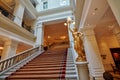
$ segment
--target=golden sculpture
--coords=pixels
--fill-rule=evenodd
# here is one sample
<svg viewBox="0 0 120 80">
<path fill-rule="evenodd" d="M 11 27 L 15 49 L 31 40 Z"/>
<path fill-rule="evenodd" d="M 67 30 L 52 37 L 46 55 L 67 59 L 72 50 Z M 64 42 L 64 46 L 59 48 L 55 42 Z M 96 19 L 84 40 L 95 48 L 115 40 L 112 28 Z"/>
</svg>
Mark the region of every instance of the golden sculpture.
<svg viewBox="0 0 120 80">
<path fill-rule="evenodd" d="M 75 27 L 74 26 L 73 30 L 69 27 L 68 27 L 71 32 L 74 39 L 74 48 L 76 51 L 78 55 L 78 58 L 77 56 L 76 61 L 85 61 L 85 55 L 84 51 L 83 40 L 82 41 L 83 34 L 81 32 L 77 32 L 77 28 Z"/>
</svg>

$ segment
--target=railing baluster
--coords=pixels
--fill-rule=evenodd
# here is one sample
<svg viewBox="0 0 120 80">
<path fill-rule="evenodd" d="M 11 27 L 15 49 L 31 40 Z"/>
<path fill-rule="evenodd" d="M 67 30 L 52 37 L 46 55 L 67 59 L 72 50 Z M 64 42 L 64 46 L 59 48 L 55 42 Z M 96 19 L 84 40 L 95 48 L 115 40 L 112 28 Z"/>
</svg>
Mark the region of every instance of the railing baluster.
<svg viewBox="0 0 120 80">
<path fill-rule="evenodd" d="M 10 60 L 9 67 L 12 65 L 12 57 Z"/>
<path fill-rule="evenodd" d="M 4 70 L 4 66 L 5 62 L 4 60 L 1 64 L 1 70 Z"/>
<path fill-rule="evenodd" d="M 14 65 L 27 57 L 31 55 L 35 52 L 39 50 L 39 47 L 35 48 L 34 48 L 21 53 L 12 57 L 5 60 L 1 60 L 0 63 L 0 72 L 1 72 L 6 69 Z"/>
<path fill-rule="evenodd" d="M 5 69 L 8 68 L 9 64 L 9 58 L 6 62 Z"/>
</svg>

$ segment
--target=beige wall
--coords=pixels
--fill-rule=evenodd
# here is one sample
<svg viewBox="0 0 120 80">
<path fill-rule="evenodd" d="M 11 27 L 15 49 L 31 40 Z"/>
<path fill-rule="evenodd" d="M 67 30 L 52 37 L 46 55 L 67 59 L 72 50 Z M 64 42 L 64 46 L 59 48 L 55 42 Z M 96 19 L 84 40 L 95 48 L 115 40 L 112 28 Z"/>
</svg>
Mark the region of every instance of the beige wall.
<svg viewBox="0 0 120 80">
<path fill-rule="evenodd" d="M 68 31 L 67 26 L 64 26 L 64 22 L 60 22 L 62 23 L 58 23 L 49 25 L 45 25 L 44 28 L 44 38 L 48 43 L 52 43 L 57 42 L 55 43 L 59 42 L 57 43 L 64 41 L 69 41 L 68 36 Z M 67 37 L 63 40 L 60 38 L 63 36 Z M 50 36 L 50 38 L 47 37 Z"/>
<path fill-rule="evenodd" d="M 117 40 L 115 36 L 113 35 L 109 36 L 101 37 L 98 41 L 99 48 L 100 50 L 100 54 L 102 55 L 106 55 L 106 58 L 104 59 L 102 58 L 103 63 L 105 68 L 105 70 L 110 71 L 108 70 L 112 70 L 112 69 L 110 64 L 114 64 L 114 63 L 110 50 L 110 48 L 115 48 L 120 47 L 120 45 L 119 45 Z"/>
<path fill-rule="evenodd" d="M 31 46 L 26 44 L 20 43 L 19 43 L 17 48 L 16 53 L 20 53 L 21 52 L 29 49 L 33 47 Z"/>
</svg>

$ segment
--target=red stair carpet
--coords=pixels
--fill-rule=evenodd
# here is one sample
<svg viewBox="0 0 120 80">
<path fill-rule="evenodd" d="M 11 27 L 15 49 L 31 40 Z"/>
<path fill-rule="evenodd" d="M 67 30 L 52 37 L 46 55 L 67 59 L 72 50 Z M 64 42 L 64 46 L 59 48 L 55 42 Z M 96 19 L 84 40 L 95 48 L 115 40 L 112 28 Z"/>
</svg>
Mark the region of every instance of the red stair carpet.
<svg viewBox="0 0 120 80">
<path fill-rule="evenodd" d="M 7 76 L 6 80 L 65 80 L 65 75 L 66 63 L 67 53 L 67 49 L 57 49 L 55 50 L 49 50 L 41 54 L 31 61 L 29 62 L 18 70 L 12 74 L 8 77 Z"/>
</svg>

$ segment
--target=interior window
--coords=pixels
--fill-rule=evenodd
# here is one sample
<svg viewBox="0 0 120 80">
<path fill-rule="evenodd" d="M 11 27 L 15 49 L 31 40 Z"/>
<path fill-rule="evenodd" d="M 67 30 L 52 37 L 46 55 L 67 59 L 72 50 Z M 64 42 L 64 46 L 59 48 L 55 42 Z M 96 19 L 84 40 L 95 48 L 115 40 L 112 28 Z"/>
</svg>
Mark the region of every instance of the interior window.
<svg viewBox="0 0 120 80">
<path fill-rule="evenodd" d="M 43 9 L 47 9 L 48 7 L 48 2 L 46 1 L 47 2 L 43 2 Z"/>
</svg>

